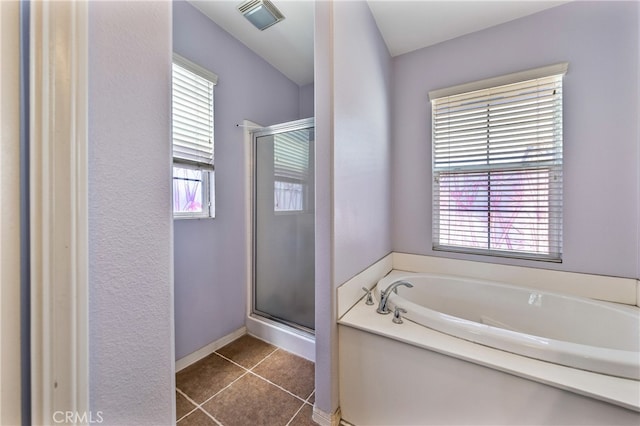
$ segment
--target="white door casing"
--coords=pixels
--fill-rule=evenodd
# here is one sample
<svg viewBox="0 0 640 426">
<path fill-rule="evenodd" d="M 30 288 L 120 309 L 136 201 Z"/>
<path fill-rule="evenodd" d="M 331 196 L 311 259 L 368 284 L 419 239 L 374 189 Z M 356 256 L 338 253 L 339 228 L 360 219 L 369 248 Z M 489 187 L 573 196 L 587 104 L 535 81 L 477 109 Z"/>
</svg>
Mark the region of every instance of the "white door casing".
<svg viewBox="0 0 640 426">
<path fill-rule="evenodd" d="M 30 156 L 31 332 L 32 424 L 53 424 L 63 413 L 72 412 L 76 423 L 89 422 L 88 391 L 88 250 L 87 95 L 88 91 L 87 78 L 88 55 L 87 42 L 87 1 L 31 2 L 30 43 Z"/>
<path fill-rule="evenodd" d="M 20 6 L 18 1 L 1 1 L 0 6 L 0 53 L 1 57 L 0 84 L 0 139 L 1 143 L 0 166 L 0 320 L 0 425 L 21 424 L 21 349 L 20 342 L 21 328 L 20 281 L 20 109 L 20 45 Z"/>
</svg>

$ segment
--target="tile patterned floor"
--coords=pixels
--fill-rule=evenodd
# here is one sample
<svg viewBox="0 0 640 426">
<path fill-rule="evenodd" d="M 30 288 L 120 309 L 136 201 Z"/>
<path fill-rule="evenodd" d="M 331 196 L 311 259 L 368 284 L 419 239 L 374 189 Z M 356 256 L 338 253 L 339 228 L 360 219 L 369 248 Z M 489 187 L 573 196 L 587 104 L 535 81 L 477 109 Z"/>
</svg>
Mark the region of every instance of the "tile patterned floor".
<svg viewBox="0 0 640 426">
<path fill-rule="evenodd" d="M 178 426 L 209 425 L 238 426 L 315 426 L 312 417 L 314 394 L 314 363 L 287 352 L 252 336 L 245 335 L 176 374 L 176 402 Z"/>
</svg>

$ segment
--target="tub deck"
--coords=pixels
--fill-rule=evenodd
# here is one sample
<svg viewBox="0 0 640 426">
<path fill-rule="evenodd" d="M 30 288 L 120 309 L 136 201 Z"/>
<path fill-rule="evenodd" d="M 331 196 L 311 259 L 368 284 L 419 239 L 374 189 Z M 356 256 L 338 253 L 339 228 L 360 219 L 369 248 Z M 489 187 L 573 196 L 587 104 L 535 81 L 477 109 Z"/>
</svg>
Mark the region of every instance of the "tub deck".
<svg viewBox="0 0 640 426">
<path fill-rule="evenodd" d="M 364 331 L 399 341 L 410 345 L 456 358 L 533 381 L 623 407 L 640 413 L 640 381 L 610 376 L 567 367 L 506 352 L 451 336 L 425 327 L 407 320 L 402 324 L 394 324 L 391 320 L 391 315 L 380 315 L 375 312 L 376 306 L 366 305 L 362 299 L 338 321 L 340 325 Z M 369 373 L 375 376 L 375 371 Z"/>
</svg>

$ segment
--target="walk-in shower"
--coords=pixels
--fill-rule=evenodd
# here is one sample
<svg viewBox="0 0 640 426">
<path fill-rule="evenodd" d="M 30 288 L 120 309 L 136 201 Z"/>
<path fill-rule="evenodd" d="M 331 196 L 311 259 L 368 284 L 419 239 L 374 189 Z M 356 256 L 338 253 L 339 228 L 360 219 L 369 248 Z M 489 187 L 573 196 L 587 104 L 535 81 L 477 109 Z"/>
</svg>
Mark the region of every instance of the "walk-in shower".
<svg viewBox="0 0 640 426">
<path fill-rule="evenodd" d="M 253 195 L 252 221 L 253 231 L 252 309 L 251 313 L 307 333 L 314 333 L 314 252 L 314 120 L 311 118 L 253 130 L 252 135 Z"/>
</svg>

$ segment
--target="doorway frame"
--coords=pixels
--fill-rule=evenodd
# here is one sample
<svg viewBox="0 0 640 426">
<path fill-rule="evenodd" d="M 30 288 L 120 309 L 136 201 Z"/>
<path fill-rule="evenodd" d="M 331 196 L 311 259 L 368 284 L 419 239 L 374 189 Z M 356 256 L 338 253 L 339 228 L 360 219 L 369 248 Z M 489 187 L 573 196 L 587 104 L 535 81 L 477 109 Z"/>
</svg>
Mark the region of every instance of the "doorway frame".
<svg viewBox="0 0 640 426">
<path fill-rule="evenodd" d="M 20 233 L 23 219 L 20 207 L 21 203 L 20 125 L 21 120 L 20 81 L 21 76 L 20 53 L 20 33 L 21 19 L 19 2 L 0 2 L 0 54 L 2 58 L 2 69 L 0 73 L 0 139 L 2 143 L 2 155 L 0 161 L 0 274 L 2 285 L 0 289 L 0 416 L 0 424 L 20 424 L 27 420 L 22 416 L 23 392 L 21 373 L 23 356 L 21 345 L 21 320 L 23 307 L 21 303 L 21 237 Z"/>
<path fill-rule="evenodd" d="M 88 3 L 83 1 L 73 2 L 31 2 L 30 31 L 30 109 L 29 113 L 30 149 L 30 216 L 31 330 L 31 411 L 33 424 L 50 424 L 58 412 L 71 412 L 78 423 L 91 417 L 89 410 L 88 259 L 88 47 Z"/>
</svg>

